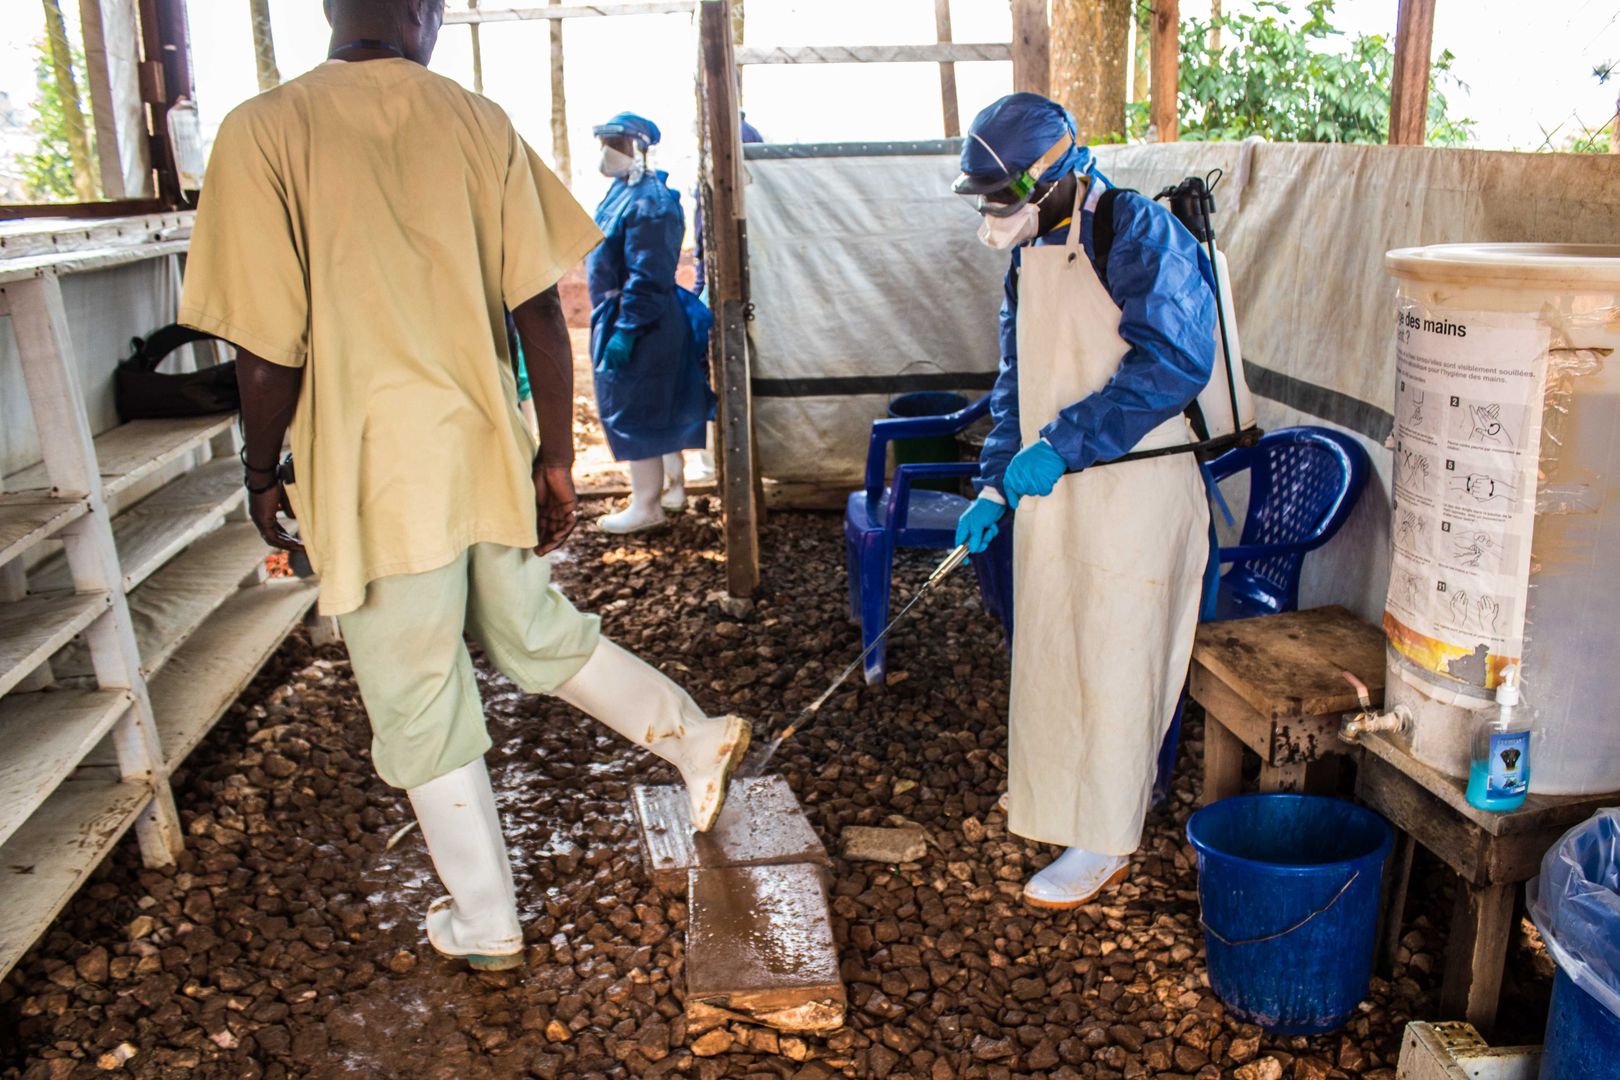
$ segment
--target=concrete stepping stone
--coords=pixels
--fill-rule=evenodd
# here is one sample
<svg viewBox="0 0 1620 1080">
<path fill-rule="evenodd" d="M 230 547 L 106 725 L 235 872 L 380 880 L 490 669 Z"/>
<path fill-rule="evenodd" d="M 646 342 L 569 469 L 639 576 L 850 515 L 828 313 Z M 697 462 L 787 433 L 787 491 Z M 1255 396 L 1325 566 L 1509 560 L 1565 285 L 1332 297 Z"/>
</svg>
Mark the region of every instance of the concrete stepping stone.
<svg viewBox="0 0 1620 1080">
<path fill-rule="evenodd" d="M 683 785 L 636 786 L 631 799 L 639 824 L 643 861 L 658 891 L 671 895 L 682 895 L 688 890 L 688 870 L 703 868 L 809 863 L 828 869 L 831 864 L 823 844 L 804 815 L 793 792 L 781 775 L 733 779 L 727 802 L 716 825 L 709 832 L 697 835 L 691 830 L 688 795 Z"/>
<path fill-rule="evenodd" d="M 693 868 L 689 873 L 689 920 L 686 963 L 688 1022 L 695 1026 L 718 1019 L 748 1021 L 791 1032 L 826 1033 L 843 1025 L 847 1006 L 832 931 L 823 868 L 815 863 Z"/>
</svg>

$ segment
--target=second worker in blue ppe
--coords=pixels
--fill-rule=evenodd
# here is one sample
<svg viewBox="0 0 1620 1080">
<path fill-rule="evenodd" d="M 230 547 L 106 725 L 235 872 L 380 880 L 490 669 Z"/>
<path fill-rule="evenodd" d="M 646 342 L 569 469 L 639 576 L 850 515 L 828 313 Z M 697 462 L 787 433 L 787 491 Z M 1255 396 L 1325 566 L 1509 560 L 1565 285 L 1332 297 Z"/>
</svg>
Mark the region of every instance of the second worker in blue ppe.
<svg viewBox="0 0 1620 1080">
<path fill-rule="evenodd" d="M 592 130 L 602 144 L 601 173 L 614 179 L 594 216 L 606 239 L 587 259 L 587 280 L 592 303 L 591 354 L 599 412 L 606 439 L 615 459 L 629 462 L 632 495 L 626 509 L 597 519 L 601 530 L 628 534 L 664 525 L 666 511 L 684 505 L 683 450 L 703 447 L 715 400 L 708 384 L 706 350 L 712 316 L 696 295 L 675 283 L 685 223 L 678 193 L 668 185 L 667 173 L 648 169 L 647 151 L 661 139 L 657 125 L 634 113 L 620 113 Z"/>
<path fill-rule="evenodd" d="M 1065 847 L 1065 852 L 1025 884 L 1024 899 L 1037 907 L 1068 908 L 1085 903 L 1126 875 L 1149 806 L 1158 750 L 1174 714 L 1188 667 L 1208 552 L 1208 503 L 1195 457 L 1184 452 L 1107 464 L 1129 453 L 1186 444 L 1194 440 L 1183 412 L 1209 380 L 1214 360 L 1215 306 L 1211 269 L 1196 241 L 1163 206 L 1132 192 L 1114 193 L 1076 137 L 1073 118 L 1060 105 L 1037 95 L 1019 92 L 994 102 L 975 118 L 964 144 L 955 191 L 973 200 L 985 244 L 1012 252 L 1000 317 L 1001 365 L 991 396 L 992 430 L 980 459 L 979 496 L 958 522 L 957 541 L 981 552 L 1015 507 L 1013 640 L 1008 795 L 1010 832 Z M 1099 259 L 1097 239 L 1112 234 L 1106 257 Z M 1109 215 L 1099 231 L 1099 207 Z"/>
</svg>

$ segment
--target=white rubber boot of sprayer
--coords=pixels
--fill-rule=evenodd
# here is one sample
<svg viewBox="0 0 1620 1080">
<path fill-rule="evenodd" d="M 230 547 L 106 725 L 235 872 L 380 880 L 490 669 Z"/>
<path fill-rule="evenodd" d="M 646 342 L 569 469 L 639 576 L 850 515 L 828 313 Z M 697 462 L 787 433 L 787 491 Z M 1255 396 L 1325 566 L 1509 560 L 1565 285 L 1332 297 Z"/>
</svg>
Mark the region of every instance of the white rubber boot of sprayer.
<svg viewBox="0 0 1620 1080">
<path fill-rule="evenodd" d="M 1023 890 L 1024 900 L 1033 906 L 1051 909 L 1067 909 L 1080 906 L 1093 900 L 1103 891 L 1123 880 L 1128 872 L 1129 856 L 1098 854 L 1071 846 L 1045 868 L 1032 877 Z"/>
<path fill-rule="evenodd" d="M 441 955 L 465 958 L 473 968 L 497 970 L 519 966 L 523 960 L 523 937 L 517 914 L 512 875 L 485 760 L 481 758 L 407 791 L 440 880 L 450 894 L 433 902 L 425 919 L 429 941 Z"/>
<path fill-rule="evenodd" d="M 685 456 L 682 450 L 663 455 L 664 487 L 660 504 L 662 509 L 669 512 L 681 512 L 686 506 L 685 482 Z"/>
<path fill-rule="evenodd" d="M 705 715 L 685 690 L 651 666 L 604 637 L 586 663 L 574 676 L 555 690 L 555 695 L 674 765 L 681 774 L 689 793 L 691 823 L 698 833 L 711 828 L 723 807 L 730 779 L 746 753 L 751 733 L 748 721 L 732 716 L 711 718 Z"/>
<path fill-rule="evenodd" d="M 629 465 L 631 492 L 629 503 L 624 510 L 598 518 L 597 525 L 600 530 L 613 534 L 627 534 L 658 528 L 666 524 L 665 513 L 659 502 L 662 494 L 664 466 L 663 458 L 632 460 Z"/>
</svg>

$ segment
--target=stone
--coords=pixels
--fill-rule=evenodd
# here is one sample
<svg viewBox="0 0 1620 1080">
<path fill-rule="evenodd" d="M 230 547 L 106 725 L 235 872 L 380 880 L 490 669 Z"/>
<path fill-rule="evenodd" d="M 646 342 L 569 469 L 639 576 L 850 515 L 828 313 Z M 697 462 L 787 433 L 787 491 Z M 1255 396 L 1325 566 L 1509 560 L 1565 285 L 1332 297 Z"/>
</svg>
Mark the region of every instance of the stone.
<svg viewBox="0 0 1620 1080">
<path fill-rule="evenodd" d="M 734 1036 L 724 1027 L 717 1027 L 705 1033 L 692 1042 L 690 1048 L 693 1054 L 703 1057 L 712 1057 L 729 1051 L 734 1044 Z"/>
<path fill-rule="evenodd" d="M 1234 1073 L 1235 1080 L 1281 1080 L 1283 1073 L 1283 1067 L 1274 1057 L 1266 1056 L 1237 1068 Z"/>
<path fill-rule="evenodd" d="M 848 1002 L 840 975 L 821 866 L 802 864 L 694 869 L 689 872 L 689 924 L 686 949 L 687 1017 L 692 1024 L 715 1018 L 742 1018 L 784 1031 L 825 1033 L 842 1026 Z"/>
<path fill-rule="evenodd" d="M 919 827 L 888 828 L 884 827 L 848 826 L 841 833 L 842 852 L 844 857 L 852 861 L 865 861 L 892 864 L 918 862 L 925 857 L 927 850 L 927 833 Z"/>
</svg>

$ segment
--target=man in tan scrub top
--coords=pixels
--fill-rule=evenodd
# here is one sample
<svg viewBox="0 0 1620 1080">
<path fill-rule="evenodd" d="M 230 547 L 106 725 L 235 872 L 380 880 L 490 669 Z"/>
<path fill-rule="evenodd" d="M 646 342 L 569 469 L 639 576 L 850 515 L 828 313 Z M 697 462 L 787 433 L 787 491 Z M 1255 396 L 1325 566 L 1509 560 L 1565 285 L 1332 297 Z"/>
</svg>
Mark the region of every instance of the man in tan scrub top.
<svg viewBox="0 0 1620 1080">
<path fill-rule="evenodd" d="M 325 0 L 333 34 L 328 63 L 233 110 L 217 134 L 192 241 L 179 321 L 237 345 L 251 517 L 272 546 L 305 550 L 322 579 L 320 611 L 338 616 L 373 729 L 373 757 L 382 779 L 407 791 L 447 895 L 431 905 L 425 925 L 434 948 L 486 969 L 516 966 L 524 949 L 509 864 L 483 754 L 490 746 L 464 633 L 473 635 L 497 667 L 529 693 L 553 693 L 677 766 L 689 789 L 694 828 L 706 830 L 719 814 L 730 773 L 746 751 L 749 725 L 737 718 L 710 719 L 676 684 L 600 635 L 597 617 L 579 613 L 550 582 L 547 557 L 574 527 L 571 349 L 555 282 L 601 240 L 591 218 L 518 136 L 501 108 L 426 69 L 441 24 L 444 0 Z M 514 312 L 538 412 L 538 450 L 517 408 L 502 308 Z M 290 424 L 296 480 L 281 485 L 274 470 Z M 296 539 L 277 520 L 285 499 L 300 523 Z"/>
</svg>

